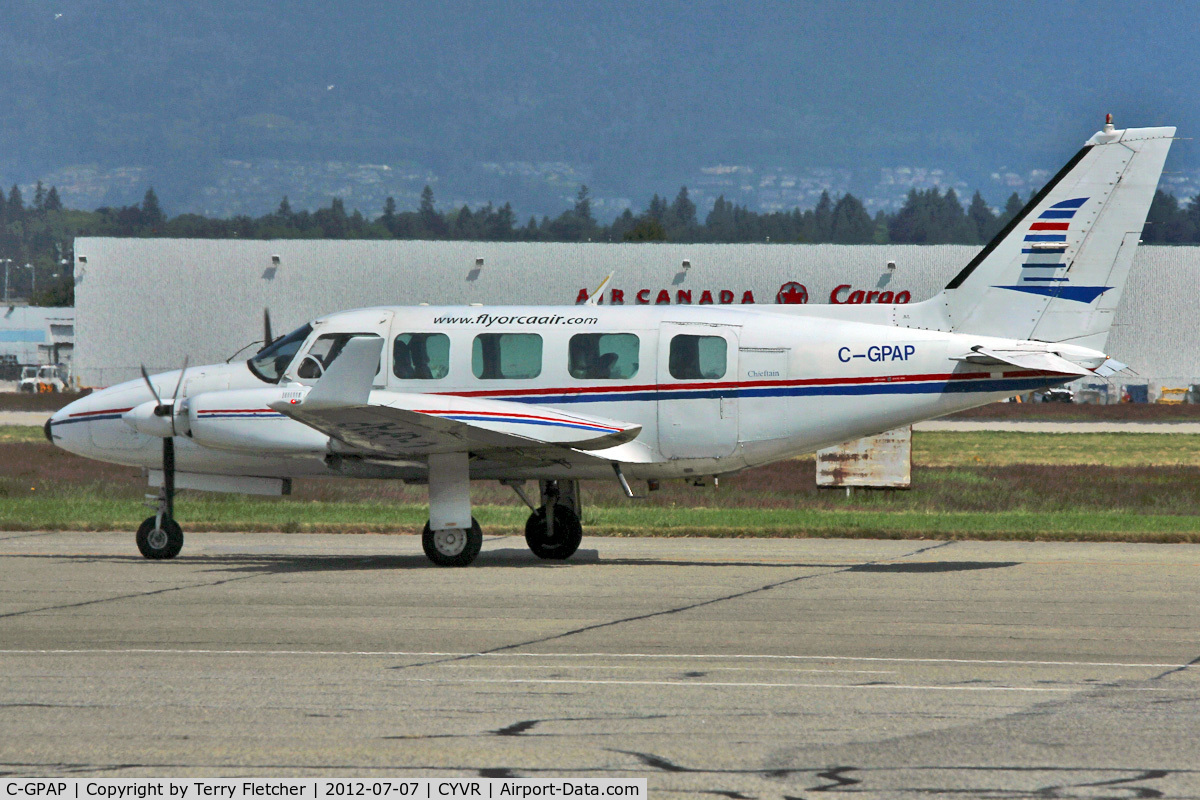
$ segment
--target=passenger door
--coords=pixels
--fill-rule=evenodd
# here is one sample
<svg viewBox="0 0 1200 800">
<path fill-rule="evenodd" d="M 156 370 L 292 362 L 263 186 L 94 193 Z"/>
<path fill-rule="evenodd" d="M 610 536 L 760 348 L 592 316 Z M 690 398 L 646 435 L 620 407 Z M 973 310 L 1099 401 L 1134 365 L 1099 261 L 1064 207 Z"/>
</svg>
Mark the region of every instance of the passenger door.
<svg viewBox="0 0 1200 800">
<path fill-rule="evenodd" d="M 668 458 L 719 458 L 733 455 L 738 443 L 738 330 L 735 326 L 664 322 L 660 328 L 657 376 L 657 398 L 659 449 Z"/>
</svg>

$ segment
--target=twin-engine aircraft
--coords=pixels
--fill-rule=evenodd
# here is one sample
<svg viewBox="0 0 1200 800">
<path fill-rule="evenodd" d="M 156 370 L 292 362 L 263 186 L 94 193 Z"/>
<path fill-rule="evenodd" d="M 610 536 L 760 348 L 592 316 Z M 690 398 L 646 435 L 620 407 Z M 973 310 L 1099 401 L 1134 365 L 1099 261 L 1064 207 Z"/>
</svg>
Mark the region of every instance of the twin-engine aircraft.
<svg viewBox="0 0 1200 800">
<path fill-rule="evenodd" d="M 543 559 L 568 559 L 581 543 L 579 479 L 615 478 L 631 498 L 630 482 L 727 474 L 1091 374 L 1107 375 L 1122 367 L 1102 352 L 1175 128 L 1114 129 L 1110 119 L 999 234 L 933 299 L 911 305 L 759 306 L 380 307 L 330 314 L 277 339 L 244 363 L 210 365 L 160 374 L 95 392 L 54 414 L 44 429 L 55 445 L 89 458 L 146 468 L 161 490 L 157 511 L 138 528 L 136 544 L 147 559 L 173 558 L 184 544 L 172 501 L 177 488 L 282 494 L 296 477 L 341 476 L 396 479 L 428 485 L 429 519 L 422 536 L 425 553 L 436 565 L 468 566 L 481 549 L 481 529 L 471 514 L 470 480 L 497 480 L 512 486 L 532 509 L 525 531 L 528 547 Z M 528 479 L 540 482 L 540 502 L 535 504 L 521 488 Z"/>
</svg>

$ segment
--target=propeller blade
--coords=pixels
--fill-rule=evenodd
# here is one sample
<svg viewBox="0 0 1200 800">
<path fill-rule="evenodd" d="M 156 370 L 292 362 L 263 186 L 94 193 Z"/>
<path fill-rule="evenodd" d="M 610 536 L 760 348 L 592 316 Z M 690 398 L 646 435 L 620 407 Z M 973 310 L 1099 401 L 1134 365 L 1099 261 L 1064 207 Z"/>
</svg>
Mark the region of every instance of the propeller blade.
<svg viewBox="0 0 1200 800">
<path fill-rule="evenodd" d="M 140 370 L 143 378 L 151 393 L 155 400 L 158 407 L 162 407 L 162 402 L 155 388 L 150 380 L 148 373 L 144 365 L 141 365 Z"/>
<path fill-rule="evenodd" d="M 186 372 L 188 365 L 188 358 L 186 355 L 182 367 L 172 398 L 171 415 L 172 434 L 177 436 L 176 425 L 176 412 L 179 394 Z"/>
<path fill-rule="evenodd" d="M 264 334 L 264 346 L 271 344 L 274 340 L 272 334 L 271 320 L 268 308 L 264 308 L 263 314 Z"/>
</svg>

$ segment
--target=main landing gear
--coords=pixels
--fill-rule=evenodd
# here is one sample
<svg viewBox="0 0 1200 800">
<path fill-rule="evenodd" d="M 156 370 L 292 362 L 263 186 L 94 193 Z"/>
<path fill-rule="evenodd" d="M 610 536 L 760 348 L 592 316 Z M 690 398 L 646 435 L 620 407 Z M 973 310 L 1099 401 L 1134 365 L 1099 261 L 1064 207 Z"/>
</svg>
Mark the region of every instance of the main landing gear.
<svg viewBox="0 0 1200 800">
<path fill-rule="evenodd" d="M 550 560 L 565 560 L 574 554 L 580 545 L 582 537 L 582 527 L 579 515 L 579 496 L 578 481 L 539 481 L 542 503 L 528 518 L 525 528 L 526 542 L 531 551 L 540 558 Z"/>
<path fill-rule="evenodd" d="M 425 554 L 437 566 L 466 566 L 472 563 L 480 551 L 482 542 L 482 532 L 478 523 L 472 516 L 469 528 L 447 528 L 433 531 L 427 521 L 422 534 L 422 543 Z"/>
<path fill-rule="evenodd" d="M 471 515 L 469 485 L 469 457 L 466 453 L 432 454 L 428 457 L 430 518 L 421 534 L 424 553 L 435 565 L 458 567 L 470 565 L 481 550 L 482 534 L 479 524 Z M 540 481 L 541 505 L 536 507 L 526 495 L 520 482 L 507 482 L 532 510 L 525 527 L 526 541 L 531 551 L 540 558 L 551 560 L 565 560 L 576 552 L 582 539 L 578 482 L 573 480 L 558 481 Z"/>
</svg>

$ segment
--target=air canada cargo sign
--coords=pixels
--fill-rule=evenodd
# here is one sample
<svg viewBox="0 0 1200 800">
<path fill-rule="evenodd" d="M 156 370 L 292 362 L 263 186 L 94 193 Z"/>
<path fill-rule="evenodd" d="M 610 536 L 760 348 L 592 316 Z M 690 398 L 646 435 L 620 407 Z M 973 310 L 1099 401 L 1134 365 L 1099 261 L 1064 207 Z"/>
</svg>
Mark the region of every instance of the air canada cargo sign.
<svg viewBox="0 0 1200 800">
<path fill-rule="evenodd" d="M 633 304 L 752 304 L 759 302 L 751 289 L 649 289 L 627 290 L 614 288 L 605 292 L 597 302 L 614 305 Z M 840 284 L 831 291 L 827 302 L 831 304 L 861 304 L 866 303 L 903 304 L 911 302 L 911 293 L 906 290 L 899 291 L 857 288 L 849 284 Z M 806 304 L 809 300 L 809 293 L 805 285 L 794 281 L 789 281 L 780 287 L 774 298 L 776 304 Z M 586 302 L 590 297 L 588 289 L 580 288 L 576 298 L 577 304 Z"/>
</svg>

